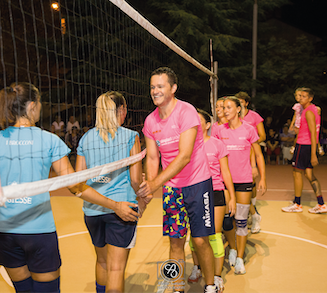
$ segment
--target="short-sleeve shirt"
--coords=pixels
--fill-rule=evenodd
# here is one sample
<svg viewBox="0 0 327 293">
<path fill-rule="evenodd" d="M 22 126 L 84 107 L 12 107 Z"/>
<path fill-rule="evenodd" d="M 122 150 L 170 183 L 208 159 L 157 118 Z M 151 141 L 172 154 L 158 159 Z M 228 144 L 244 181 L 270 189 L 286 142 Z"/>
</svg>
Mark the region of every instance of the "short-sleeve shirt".
<svg viewBox="0 0 327 293">
<path fill-rule="evenodd" d="M 216 138 L 211 136 L 209 140 L 205 142 L 204 147 L 205 145 L 205 149 L 209 164 L 209 166 L 211 173 L 213 184 L 213 189 L 216 190 L 224 190 L 225 188 L 223 181 L 222 175 L 221 174 L 220 159 L 228 155 L 228 152 L 226 147 L 224 143 L 220 140 Z"/>
<path fill-rule="evenodd" d="M 135 138 L 138 133 L 123 127 L 119 127 L 113 140 L 110 134 L 108 135 L 109 140 L 106 144 L 99 135 L 99 131 L 95 128 L 90 129 L 80 140 L 77 150 L 78 155 L 85 157 L 87 169 L 121 160 L 130 156 L 130 152 L 135 142 Z M 134 190 L 131 185 L 131 180 L 128 166 L 119 169 L 110 173 L 101 175 L 87 180 L 87 184 L 103 195 L 115 201 L 125 201 L 133 203 L 136 203 L 136 195 Z M 94 204 L 84 201 L 83 210 L 86 216 L 93 216 L 106 214 L 115 212 L 113 210 Z"/>
<path fill-rule="evenodd" d="M 247 123 L 243 121 L 240 127 L 236 129 L 229 128 L 228 123 L 224 124 L 218 126 L 214 124 L 211 135 L 221 140 L 226 146 L 229 153 L 229 168 L 231 173 L 232 179 L 234 183 L 248 183 L 253 181 L 252 176 L 252 170 L 250 160 L 250 152 L 252 143 L 256 142 L 259 138 L 259 137 L 255 128 Z"/>
<path fill-rule="evenodd" d="M 4 130 L 0 131 L 0 158 L 1 166 L 0 171 L 1 185 L 6 186 L 48 179 L 50 168 L 52 163 L 67 155 L 70 151 L 63 141 L 56 135 L 36 127 L 9 127 Z M 36 233 L 48 233 L 56 231 L 51 207 L 49 191 L 35 196 L 7 200 L 6 207 L 0 207 L 0 232 L 11 233 L 31 234 Z"/>
<path fill-rule="evenodd" d="M 248 112 L 243 118 L 243 120 L 247 122 L 247 123 L 251 125 L 257 130 L 257 125 L 260 123 L 264 121 L 264 119 L 257 113 L 251 110 L 248 110 Z"/>
<path fill-rule="evenodd" d="M 170 164 L 179 153 L 179 145 L 180 135 L 184 132 L 193 127 L 197 127 L 197 134 L 190 162 L 174 177 L 169 180 L 165 185 L 179 188 L 189 186 L 206 180 L 210 178 L 210 173 L 207 158 L 204 154 L 205 154 L 202 130 L 200 120 L 195 108 L 190 103 L 178 100 L 171 114 L 165 119 L 160 118 L 158 108 L 151 113 L 146 119 L 144 125 L 143 132 L 145 136 L 155 141 L 161 154 L 161 163 L 164 170 Z"/>
<path fill-rule="evenodd" d="M 318 142 L 318 137 L 319 135 L 321 118 L 318 114 L 317 108 L 313 103 L 306 108 L 302 111 L 301 118 L 301 123 L 297 139 L 297 144 L 306 145 L 311 145 L 311 136 L 306 118 L 305 116 L 307 111 L 312 111 L 315 116 L 316 130 L 317 134 L 316 138 Z"/>
</svg>

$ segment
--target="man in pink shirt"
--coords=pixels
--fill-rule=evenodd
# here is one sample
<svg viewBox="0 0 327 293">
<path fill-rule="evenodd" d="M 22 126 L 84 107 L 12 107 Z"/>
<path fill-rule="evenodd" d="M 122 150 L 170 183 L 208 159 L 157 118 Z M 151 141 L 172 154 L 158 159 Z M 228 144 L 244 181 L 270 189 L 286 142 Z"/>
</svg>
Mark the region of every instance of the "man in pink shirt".
<svg viewBox="0 0 327 293">
<path fill-rule="evenodd" d="M 212 196 L 213 192 L 211 176 L 205 152 L 200 120 L 195 108 L 191 104 L 175 99 L 175 93 L 177 89 L 177 77 L 171 69 L 166 67 L 160 67 L 151 74 L 150 85 L 150 91 L 153 102 L 157 107 L 145 120 L 143 131 L 147 150 L 146 169 L 147 173 L 147 180 L 142 183 L 136 195 L 143 197 L 151 194 L 163 185 L 163 206 L 164 210 L 163 229 L 163 234 L 169 236 L 170 242 L 170 259 L 176 261 L 185 260 L 184 249 L 188 225 L 190 226 L 193 243 L 197 252 L 201 268 L 204 273 L 206 284 L 204 292 L 218 292 L 214 282 L 214 258 L 208 236 L 215 234 L 213 206 Z M 184 292 L 184 281 L 182 275 L 179 284 L 174 283 L 174 292 Z M 159 173 L 160 155 L 163 171 Z"/>
<path fill-rule="evenodd" d="M 316 153 L 319 129 L 320 125 L 320 116 L 318 115 L 317 108 L 312 102 L 314 95 L 312 90 L 308 88 L 302 88 L 299 102 L 303 108 L 301 116 L 301 122 L 298 135 L 292 162 L 295 193 L 295 198 L 293 202 L 290 206 L 282 208 L 282 211 L 287 212 L 302 212 L 301 197 L 303 186 L 303 180 L 302 175 L 305 171 L 305 176 L 309 181 L 317 197 L 318 204 L 309 210 L 309 213 L 314 213 L 318 214 L 327 212 L 327 208 L 324 202 L 321 191 L 320 183 L 314 175 L 313 172 L 313 167 L 319 164 Z"/>
</svg>

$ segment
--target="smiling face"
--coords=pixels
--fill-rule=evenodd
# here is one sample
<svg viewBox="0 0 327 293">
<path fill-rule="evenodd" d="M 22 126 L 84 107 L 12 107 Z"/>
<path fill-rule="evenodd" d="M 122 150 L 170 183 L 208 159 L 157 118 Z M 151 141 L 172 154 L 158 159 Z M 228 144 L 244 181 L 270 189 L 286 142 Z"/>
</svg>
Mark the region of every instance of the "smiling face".
<svg viewBox="0 0 327 293">
<path fill-rule="evenodd" d="M 171 86 L 168 80 L 168 78 L 167 74 L 161 74 L 159 75 L 153 75 L 150 80 L 150 94 L 152 98 L 154 104 L 158 107 L 163 107 L 167 105 L 171 102 L 174 97 L 175 93 L 177 89 L 177 85 L 175 84 Z"/>
<path fill-rule="evenodd" d="M 228 121 L 232 120 L 237 117 L 239 116 L 239 112 L 241 111 L 241 107 L 240 106 L 236 106 L 235 102 L 228 99 L 227 98 L 224 102 L 224 113 L 225 117 Z"/>
<path fill-rule="evenodd" d="M 218 118 L 220 119 L 224 117 L 224 101 L 222 100 L 218 100 L 216 104 L 216 109 L 215 107 L 216 113 Z"/>
</svg>

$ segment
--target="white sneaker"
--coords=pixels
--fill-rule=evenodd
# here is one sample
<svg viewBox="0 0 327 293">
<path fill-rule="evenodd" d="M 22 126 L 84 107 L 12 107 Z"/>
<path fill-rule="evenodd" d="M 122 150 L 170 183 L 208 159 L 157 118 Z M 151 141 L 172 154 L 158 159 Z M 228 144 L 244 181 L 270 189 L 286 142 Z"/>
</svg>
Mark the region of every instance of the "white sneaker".
<svg viewBox="0 0 327 293">
<path fill-rule="evenodd" d="M 235 266 L 237 255 L 237 251 L 234 249 L 230 249 L 229 254 L 229 262 L 230 266 Z"/>
<path fill-rule="evenodd" d="M 251 232 L 252 234 L 259 233 L 260 231 L 260 224 L 262 217 L 258 213 L 254 213 L 256 214 L 252 215 L 252 221 Z"/>
<path fill-rule="evenodd" d="M 206 285 L 204 291 L 204 293 L 218 293 L 217 287 L 214 285 Z"/>
<path fill-rule="evenodd" d="M 282 208 L 282 211 L 285 212 L 303 212 L 302 205 L 298 205 L 298 204 L 292 202 L 288 207 L 286 207 Z"/>
<path fill-rule="evenodd" d="M 244 265 L 243 259 L 239 257 L 237 257 L 235 267 L 235 272 L 233 273 L 238 274 L 245 274 L 246 272 Z"/>
<path fill-rule="evenodd" d="M 194 265 L 191 273 L 188 279 L 188 282 L 191 283 L 197 283 L 202 276 L 202 274 L 200 268 L 199 270 L 197 265 Z"/>
<path fill-rule="evenodd" d="M 317 204 L 316 206 L 310 209 L 309 208 L 309 213 L 319 214 L 323 213 L 327 213 L 327 206 L 325 204 L 321 205 Z"/>
<path fill-rule="evenodd" d="M 218 290 L 218 293 L 222 293 L 224 289 L 224 283 L 222 278 L 218 276 L 214 276 L 214 283 L 216 286 Z"/>
</svg>

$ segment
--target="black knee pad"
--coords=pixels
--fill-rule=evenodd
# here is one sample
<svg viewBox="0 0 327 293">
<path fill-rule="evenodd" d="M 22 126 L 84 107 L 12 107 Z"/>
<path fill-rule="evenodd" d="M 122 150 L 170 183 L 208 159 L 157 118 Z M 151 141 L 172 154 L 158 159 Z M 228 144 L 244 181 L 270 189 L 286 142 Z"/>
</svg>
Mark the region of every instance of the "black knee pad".
<svg viewBox="0 0 327 293">
<path fill-rule="evenodd" d="M 223 227 L 224 231 L 229 231 L 233 229 L 233 217 L 230 216 L 230 214 L 225 214 L 223 222 Z"/>
</svg>

